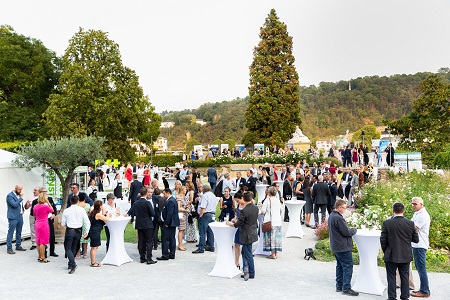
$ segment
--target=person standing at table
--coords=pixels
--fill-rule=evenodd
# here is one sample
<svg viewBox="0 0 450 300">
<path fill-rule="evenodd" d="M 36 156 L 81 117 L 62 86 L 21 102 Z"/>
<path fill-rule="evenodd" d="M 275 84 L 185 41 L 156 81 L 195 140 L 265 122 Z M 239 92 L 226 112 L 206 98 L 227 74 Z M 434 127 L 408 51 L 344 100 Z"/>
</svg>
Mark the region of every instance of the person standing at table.
<svg viewBox="0 0 450 300">
<path fill-rule="evenodd" d="M 164 260 L 175 259 L 176 243 L 175 235 L 176 231 L 176 227 L 180 225 L 178 214 L 178 205 L 175 199 L 172 195 L 172 191 L 167 187 L 163 192 L 164 197 L 166 200 L 163 208 L 161 217 L 163 222 L 162 233 L 162 256 L 157 258 L 157 260 Z"/>
<path fill-rule="evenodd" d="M 228 226 L 234 227 L 239 229 L 239 236 L 242 247 L 243 268 L 244 274 L 240 276 L 246 281 L 250 278 L 251 279 L 255 279 L 255 268 L 252 251 L 252 244 L 258 240 L 258 218 L 259 210 L 257 206 L 253 204 L 252 193 L 246 193 L 243 195 L 243 199 L 240 204 L 243 208 L 241 211 L 238 219 L 235 218 L 231 221 L 225 221 Z"/>
<path fill-rule="evenodd" d="M 87 238 L 90 228 L 90 222 L 88 217 L 84 208 L 78 206 L 79 197 L 75 195 L 71 197 L 71 206 L 64 210 L 62 217 L 61 225 L 66 227 L 64 243 L 65 252 L 68 259 L 69 274 L 73 274 L 77 267 L 75 260 L 75 255 L 77 252 L 77 247 L 79 243 L 82 233 L 82 227 L 84 223 L 86 230 L 83 235 L 83 238 Z"/>
<path fill-rule="evenodd" d="M 99 267 L 102 265 L 96 262 L 96 255 L 98 248 L 101 244 L 101 232 L 104 226 L 106 221 L 109 221 L 109 215 L 103 215 L 101 209 L 103 204 L 101 200 L 94 201 L 94 207 L 89 214 L 89 219 L 91 223 L 91 226 L 89 234 L 90 238 L 90 258 L 91 262 L 90 267 Z"/>
<path fill-rule="evenodd" d="M 110 217 L 118 216 L 120 215 L 119 211 L 121 211 L 116 206 L 115 201 L 114 203 L 115 197 L 113 193 L 108 193 L 106 197 L 106 202 L 103 206 L 104 214 L 106 214 Z M 106 247 L 106 252 L 108 252 L 109 248 L 110 238 L 110 234 L 108 226 L 105 226 L 105 233 L 107 238 Z"/>
<path fill-rule="evenodd" d="M 290 200 L 292 199 L 293 191 L 292 186 L 293 188 L 293 178 L 291 174 L 292 173 L 287 172 L 286 175 L 285 180 L 283 184 L 283 196 L 285 200 Z M 284 222 L 289 222 L 289 211 L 287 207 L 285 207 Z"/>
<path fill-rule="evenodd" d="M 210 223 L 215 221 L 215 214 L 218 201 L 216 196 L 212 193 L 211 188 L 208 184 L 203 184 L 203 194 L 200 200 L 198 207 L 198 211 L 199 217 L 198 216 L 199 232 L 199 243 L 198 249 L 192 252 L 195 254 L 204 253 L 204 250 L 214 252 L 214 235 L 211 228 L 207 225 Z M 206 239 L 207 235 L 208 246 L 205 248 Z"/>
<path fill-rule="evenodd" d="M 381 247 L 384 253 L 384 259 L 386 268 L 388 287 L 388 299 L 396 299 L 396 271 L 399 271 L 401 282 L 401 292 L 400 299 L 409 299 L 409 286 L 408 282 L 409 278 L 409 265 L 412 260 L 411 242 L 418 243 L 419 239 L 418 235 L 415 229 L 414 222 L 409 220 L 404 217 L 404 205 L 401 203 L 395 203 L 393 206 L 394 217 L 383 222 L 380 240 Z"/>
<path fill-rule="evenodd" d="M 349 228 L 343 216 L 343 214 L 347 207 L 345 200 L 337 200 L 335 204 L 335 208 L 329 216 L 328 223 L 330 242 L 330 248 L 335 254 L 337 264 L 336 269 L 336 291 L 348 296 L 358 296 L 359 293 L 351 289 L 351 282 L 353 270 L 353 262 L 352 253 L 353 245 L 352 236 L 356 234 L 357 230 L 354 228 Z"/>
<path fill-rule="evenodd" d="M 37 204 L 33 207 L 33 211 L 35 218 L 35 226 L 36 240 L 38 256 L 38 261 L 40 262 L 49 263 L 45 255 L 45 248 L 48 243 L 49 245 L 50 235 L 50 229 L 48 219 L 48 214 L 53 213 L 53 209 L 50 204 L 46 193 L 41 192 L 38 197 Z"/>
<path fill-rule="evenodd" d="M 135 228 L 138 232 L 138 248 L 140 256 L 140 263 L 154 264 L 157 262 L 152 259 L 152 255 L 154 226 L 153 222 L 155 214 L 151 197 L 153 190 L 149 194 L 147 187 L 142 187 L 140 191 L 141 197 L 134 204 L 130 209 L 127 214 L 131 216 L 136 216 Z"/>
<path fill-rule="evenodd" d="M 429 246 L 429 239 L 430 217 L 425 207 L 424 206 L 423 199 L 419 197 L 412 197 L 412 207 L 415 212 L 411 220 L 414 222 L 415 228 L 418 234 L 419 240 L 418 242 L 413 242 L 412 246 L 415 266 L 418 272 L 420 280 L 420 290 L 411 292 L 411 296 L 416 297 L 422 297 L 426 298 L 430 296 L 430 292 L 428 278 L 426 268 L 426 253 Z"/>
<path fill-rule="evenodd" d="M 21 237 L 23 222 L 23 215 L 24 209 L 22 204 L 23 198 L 23 192 L 22 194 L 23 187 L 20 185 L 16 185 L 14 191 L 10 192 L 6 197 L 7 207 L 8 228 L 7 239 L 7 254 L 16 254 L 12 249 L 12 239 L 15 230 L 16 233 L 16 251 L 27 251 L 21 245 Z"/>
</svg>

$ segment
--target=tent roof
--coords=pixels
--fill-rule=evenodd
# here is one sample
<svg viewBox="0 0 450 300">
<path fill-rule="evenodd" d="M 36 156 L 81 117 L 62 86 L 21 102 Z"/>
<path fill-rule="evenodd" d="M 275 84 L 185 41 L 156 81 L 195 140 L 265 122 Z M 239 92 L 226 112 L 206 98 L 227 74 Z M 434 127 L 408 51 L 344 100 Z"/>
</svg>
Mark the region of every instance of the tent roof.
<svg viewBox="0 0 450 300">
<path fill-rule="evenodd" d="M 13 167 L 11 162 L 14 160 L 17 155 L 17 154 L 3 150 L 0 149 L 0 168 L 9 168 Z"/>
</svg>

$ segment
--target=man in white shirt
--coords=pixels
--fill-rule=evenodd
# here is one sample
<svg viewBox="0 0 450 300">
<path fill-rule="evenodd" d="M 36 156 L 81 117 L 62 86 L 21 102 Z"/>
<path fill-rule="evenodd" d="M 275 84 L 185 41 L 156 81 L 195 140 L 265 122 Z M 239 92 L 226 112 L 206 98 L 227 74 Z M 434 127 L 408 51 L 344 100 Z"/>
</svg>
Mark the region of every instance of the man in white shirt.
<svg viewBox="0 0 450 300">
<path fill-rule="evenodd" d="M 71 206 L 64 210 L 62 217 L 61 225 L 66 226 L 66 229 L 64 243 L 65 252 L 69 261 L 68 265 L 69 267 L 69 274 L 73 274 L 77 267 L 75 260 L 75 255 L 78 250 L 78 243 L 80 239 L 82 232 L 82 227 L 84 223 L 86 230 L 84 234 L 83 233 L 83 238 L 87 238 L 90 228 L 90 222 L 86 213 L 85 209 L 77 205 L 79 200 L 78 196 L 74 195 L 71 199 Z"/>
<path fill-rule="evenodd" d="M 258 171 L 256 167 L 255 168 L 255 164 L 252 164 L 251 168 L 249 169 L 253 171 L 252 176 L 256 178 L 258 178 L 258 174 L 257 171 Z"/>
<path fill-rule="evenodd" d="M 233 190 L 233 183 L 231 179 L 230 172 L 229 174 L 228 172 L 224 174 L 223 184 L 222 189 L 222 195 L 224 194 L 225 188 L 229 187 L 230 191 Z"/>
<path fill-rule="evenodd" d="M 426 268 L 426 253 L 429 246 L 429 239 L 430 217 L 424 205 L 423 199 L 419 197 L 412 197 L 412 207 L 415 212 L 411 220 L 413 221 L 417 232 L 419 237 L 419 243 L 411 243 L 413 251 L 414 260 L 415 266 L 418 272 L 420 280 L 420 289 L 411 293 L 411 296 L 415 297 L 428 298 L 430 295 L 429 283 Z"/>
</svg>

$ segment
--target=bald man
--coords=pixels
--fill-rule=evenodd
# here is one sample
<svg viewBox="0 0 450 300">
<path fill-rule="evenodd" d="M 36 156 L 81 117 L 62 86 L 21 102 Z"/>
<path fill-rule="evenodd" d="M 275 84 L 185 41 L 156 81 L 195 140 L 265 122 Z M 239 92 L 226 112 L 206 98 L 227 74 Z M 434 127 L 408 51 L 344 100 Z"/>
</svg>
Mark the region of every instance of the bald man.
<svg viewBox="0 0 450 300">
<path fill-rule="evenodd" d="M 23 187 L 20 185 L 16 185 L 14 190 L 9 193 L 6 198 L 7 206 L 8 229 L 7 238 L 7 254 L 15 254 L 12 248 L 12 239 L 15 230 L 16 233 L 16 251 L 27 251 L 21 245 L 21 237 L 23 222 L 23 214 L 24 210 L 23 203 L 23 195 L 22 191 Z"/>
</svg>

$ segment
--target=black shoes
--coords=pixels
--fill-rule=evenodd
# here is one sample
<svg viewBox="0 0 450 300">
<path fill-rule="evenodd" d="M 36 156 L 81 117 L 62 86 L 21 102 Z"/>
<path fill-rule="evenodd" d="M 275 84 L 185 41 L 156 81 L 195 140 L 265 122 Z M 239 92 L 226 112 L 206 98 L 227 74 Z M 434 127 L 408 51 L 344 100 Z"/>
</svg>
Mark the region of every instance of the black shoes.
<svg viewBox="0 0 450 300">
<path fill-rule="evenodd" d="M 336 292 L 342 292 L 342 289 L 336 288 Z"/>
<path fill-rule="evenodd" d="M 159 261 L 165 260 L 169 260 L 169 258 L 162 256 L 161 257 L 157 257 L 157 260 L 161 260 Z"/>
<path fill-rule="evenodd" d="M 205 251 L 214 252 L 214 249 L 208 248 L 209 249 L 205 249 Z"/>
<path fill-rule="evenodd" d="M 359 293 L 355 291 L 350 288 L 348 289 L 347 290 L 342 292 L 343 295 L 354 296 L 358 296 L 359 294 Z"/>
<path fill-rule="evenodd" d="M 256 277 L 249 276 L 248 278 L 250 279 L 254 279 Z M 241 278 L 244 278 L 245 281 L 245 275 L 241 275 Z"/>
<path fill-rule="evenodd" d="M 54 257 L 58 257 L 59 255 L 55 253 L 51 253 L 50 256 Z"/>
<path fill-rule="evenodd" d="M 31 246 L 30 250 L 35 250 L 36 248 L 36 246 Z"/>
<path fill-rule="evenodd" d="M 20 246 L 18 247 L 16 247 L 16 251 L 25 251 L 27 250 Z"/>
<path fill-rule="evenodd" d="M 69 270 L 68 274 L 73 274 L 77 268 L 76 264 L 75 267 L 74 265 L 71 269 L 70 267 L 70 272 Z"/>
<path fill-rule="evenodd" d="M 156 261 L 155 261 L 151 259 L 146 262 L 148 266 L 149 265 L 151 264 L 155 264 L 158 262 Z"/>
<path fill-rule="evenodd" d="M 14 253 L 16 252 L 11 249 L 7 249 L 7 253 L 10 254 L 16 254 Z"/>
<path fill-rule="evenodd" d="M 191 252 L 194 254 L 198 254 L 203 253 L 205 252 L 198 249 L 194 251 Z"/>
<path fill-rule="evenodd" d="M 146 259 L 141 258 L 140 261 L 140 263 L 145 263 L 146 261 Z"/>
</svg>

